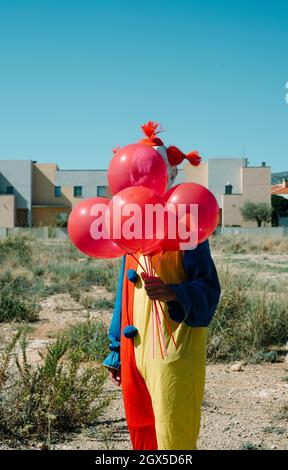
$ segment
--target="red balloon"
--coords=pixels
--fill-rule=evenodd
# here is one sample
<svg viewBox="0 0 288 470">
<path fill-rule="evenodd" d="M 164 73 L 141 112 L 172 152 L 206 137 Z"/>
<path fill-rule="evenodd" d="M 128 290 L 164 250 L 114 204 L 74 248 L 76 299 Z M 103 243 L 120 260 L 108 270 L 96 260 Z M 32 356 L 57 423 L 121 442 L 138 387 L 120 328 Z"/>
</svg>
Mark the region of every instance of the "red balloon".
<svg viewBox="0 0 288 470">
<path fill-rule="evenodd" d="M 108 238 L 100 238 L 96 239 L 95 240 L 97 229 L 101 237 L 100 231 L 107 234 L 106 227 L 104 222 L 106 210 L 110 200 L 106 198 L 95 197 L 97 198 L 90 198 L 82 201 L 73 208 L 69 216 L 67 228 L 71 242 L 82 252 L 87 255 L 94 258 L 116 258 L 122 256 L 124 253 L 114 241 Z M 101 225 L 103 226 L 101 230 Z"/>
<path fill-rule="evenodd" d="M 116 194 L 109 203 L 106 215 L 106 225 L 111 237 L 125 252 L 147 254 L 152 252 L 158 248 L 161 242 L 165 237 L 166 230 L 165 227 L 165 202 L 163 198 L 150 189 L 142 186 L 130 187 L 123 190 Z M 158 210 L 159 217 L 154 214 L 152 209 Z"/>
<path fill-rule="evenodd" d="M 109 166 L 107 175 L 110 188 L 113 195 L 128 187 L 135 186 L 144 186 L 154 191 L 158 194 L 163 195 L 166 189 L 168 180 L 168 173 L 166 164 L 161 154 L 152 147 L 148 145 L 137 143 L 139 144 L 131 144 L 119 149 L 115 154 L 112 159 Z"/>
<path fill-rule="evenodd" d="M 213 232 L 217 226 L 219 218 L 219 209 L 217 201 L 213 194 L 205 187 L 196 183 L 183 183 L 173 187 L 165 194 L 164 198 L 169 209 L 170 207 L 176 214 L 177 227 L 176 234 L 176 238 L 169 238 L 169 234 L 161 244 L 163 251 L 174 251 L 179 249 L 179 243 L 188 241 L 189 235 L 185 240 L 179 236 L 179 226 L 183 233 L 193 232 L 194 236 L 198 238 L 197 243 L 201 243 L 207 239 Z M 195 215 L 190 213 L 190 204 L 198 205 L 198 228 L 197 225 L 197 219 Z M 186 205 L 182 207 L 182 213 L 179 212 L 180 205 Z"/>
</svg>

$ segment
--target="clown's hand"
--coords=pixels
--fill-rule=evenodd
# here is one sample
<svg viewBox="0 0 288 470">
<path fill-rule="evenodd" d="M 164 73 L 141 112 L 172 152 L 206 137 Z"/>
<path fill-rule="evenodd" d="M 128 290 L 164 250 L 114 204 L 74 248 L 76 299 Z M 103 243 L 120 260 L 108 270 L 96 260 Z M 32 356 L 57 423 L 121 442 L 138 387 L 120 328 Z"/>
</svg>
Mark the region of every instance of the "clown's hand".
<svg viewBox="0 0 288 470">
<path fill-rule="evenodd" d="M 149 276 L 142 272 L 141 276 L 144 282 L 144 286 L 147 294 L 150 299 L 156 301 L 156 300 L 164 302 L 175 301 L 176 297 L 174 293 L 169 286 L 164 283 L 159 277 L 153 276 Z"/>
<path fill-rule="evenodd" d="M 121 369 L 110 368 L 110 367 L 108 368 L 109 376 L 111 380 L 114 385 L 119 386 L 121 385 Z"/>
</svg>

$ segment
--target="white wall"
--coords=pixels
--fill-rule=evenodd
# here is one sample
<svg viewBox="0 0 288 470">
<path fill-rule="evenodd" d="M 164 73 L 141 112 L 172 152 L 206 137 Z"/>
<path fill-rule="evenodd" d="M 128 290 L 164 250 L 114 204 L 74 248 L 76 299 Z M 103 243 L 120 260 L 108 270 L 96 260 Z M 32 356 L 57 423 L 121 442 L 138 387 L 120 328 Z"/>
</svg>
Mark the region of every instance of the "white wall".
<svg viewBox="0 0 288 470">
<path fill-rule="evenodd" d="M 225 186 L 228 181 L 233 187 L 232 194 L 238 194 L 242 193 L 241 176 L 241 169 L 245 163 L 245 158 L 212 158 L 208 160 L 208 189 L 213 193 L 217 200 L 219 207 L 222 207 L 222 195 L 225 191 Z"/>
</svg>

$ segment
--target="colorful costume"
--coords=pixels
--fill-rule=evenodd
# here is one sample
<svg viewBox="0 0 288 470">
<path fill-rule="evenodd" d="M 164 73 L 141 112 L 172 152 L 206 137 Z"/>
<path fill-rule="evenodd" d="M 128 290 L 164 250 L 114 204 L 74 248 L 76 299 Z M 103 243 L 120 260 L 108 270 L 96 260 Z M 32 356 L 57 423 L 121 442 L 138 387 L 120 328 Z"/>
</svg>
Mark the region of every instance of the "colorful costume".
<svg viewBox="0 0 288 470">
<path fill-rule="evenodd" d="M 175 293 L 177 300 L 161 304 L 169 323 L 169 329 L 161 313 L 161 324 L 167 347 L 167 356 L 161 357 L 159 344 L 156 344 L 153 356 L 153 334 L 151 310 L 151 302 L 146 293 L 140 274 L 142 270 L 137 261 L 128 255 L 123 258 L 114 311 L 109 331 L 110 347 L 111 352 L 104 362 L 105 366 L 118 369 L 121 363 L 121 379 L 125 411 L 133 448 L 139 450 L 188 450 L 195 449 L 199 433 L 202 401 L 204 391 L 207 333 L 207 327 L 212 318 L 219 300 L 220 287 L 215 266 L 210 254 L 209 244 L 207 240 L 193 250 L 183 252 L 171 251 L 152 256 L 152 265 L 156 273 Z M 177 346 L 176 350 L 168 329 L 172 330 Z M 140 263 L 145 266 L 144 256 L 139 258 Z"/>
</svg>

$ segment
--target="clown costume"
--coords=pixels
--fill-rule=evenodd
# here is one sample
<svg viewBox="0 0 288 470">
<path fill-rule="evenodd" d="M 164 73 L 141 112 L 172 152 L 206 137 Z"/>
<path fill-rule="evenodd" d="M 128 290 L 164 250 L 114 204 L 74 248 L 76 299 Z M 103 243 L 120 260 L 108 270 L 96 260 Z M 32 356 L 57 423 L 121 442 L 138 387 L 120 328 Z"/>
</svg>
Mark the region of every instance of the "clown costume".
<svg viewBox="0 0 288 470">
<path fill-rule="evenodd" d="M 126 417 L 133 449 L 138 450 L 195 450 L 199 433 L 205 378 L 207 328 L 215 312 L 220 296 L 220 287 L 215 266 L 211 257 L 208 239 L 192 250 L 180 251 L 169 251 L 151 256 L 149 276 L 144 276 L 142 266 L 148 266 L 148 258 L 142 255 L 136 259 L 128 255 L 123 256 L 112 321 L 109 329 L 110 353 L 103 363 L 113 372 L 114 377 L 120 376 Z M 156 134 L 154 124 L 150 122 L 143 128 L 147 138 L 143 142 L 153 146 L 163 157 L 167 164 L 170 186 L 177 175 L 177 166 L 185 157 L 194 165 L 200 164 L 200 158 L 196 152 L 185 155 L 175 147 L 166 148 Z M 162 314 L 158 319 L 165 351 L 161 350 L 153 334 L 153 308 L 152 301 L 155 297 L 160 301 Z M 157 294 L 157 290 L 167 294 L 163 298 Z"/>
</svg>

